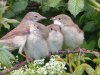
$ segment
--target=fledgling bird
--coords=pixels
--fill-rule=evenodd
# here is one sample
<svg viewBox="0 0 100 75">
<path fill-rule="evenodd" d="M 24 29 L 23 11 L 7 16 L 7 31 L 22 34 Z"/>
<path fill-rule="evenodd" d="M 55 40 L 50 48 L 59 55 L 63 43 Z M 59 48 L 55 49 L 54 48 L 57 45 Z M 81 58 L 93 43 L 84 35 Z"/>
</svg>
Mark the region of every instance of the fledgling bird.
<svg viewBox="0 0 100 75">
<path fill-rule="evenodd" d="M 7 2 L 7 0 L 0 0 L 0 7 L 5 7 Z"/>
<path fill-rule="evenodd" d="M 39 59 L 44 58 L 48 56 L 49 56 L 49 52 L 47 42 L 45 38 L 44 39 L 44 34 L 41 33 L 43 33 L 41 29 L 41 25 L 43 28 L 42 24 L 38 23 L 33 23 L 35 24 L 31 25 L 32 26 L 30 30 L 30 36 L 29 34 L 26 42 L 25 48 L 24 51 L 25 49 L 25 54 L 31 58 L 35 59 Z M 33 26 L 34 25 L 34 28 Z"/>
<path fill-rule="evenodd" d="M 61 15 L 58 15 L 52 18 L 52 19 L 54 22 L 54 24 L 56 24 L 60 26 L 61 28 L 61 30 L 64 36 L 64 41 L 67 46 L 68 47 L 74 49 L 79 48 L 82 43 L 83 43 L 84 39 L 84 32 L 79 28 L 77 24 L 75 24 L 69 16 L 64 14 L 59 14 Z"/>
<path fill-rule="evenodd" d="M 27 35 L 31 34 L 30 33 L 30 29 L 31 29 L 29 25 L 34 22 L 38 21 L 42 19 L 45 19 L 45 17 L 41 16 L 39 13 L 35 12 L 30 12 L 28 13 L 27 13 L 19 25 L 15 28 L 9 32 L 4 36 L 0 39 L 0 44 L 3 44 L 9 47 L 10 48 L 7 50 L 13 51 L 11 50 L 18 49 L 19 47 L 19 52 L 18 50 L 19 54 L 20 54 L 25 57 L 26 57 L 23 53 L 22 55 L 22 51 L 24 47 L 26 41 Z"/>
<path fill-rule="evenodd" d="M 62 35 L 61 30 L 59 26 L 55 24 L 51 24 L 47 26 L 48 30 L 49 30 L 49 34 L 47 39 L 49 51 L 52 53 L 58 52 L 57 51 L 62 49 L 63 41 L 63 33 Z"/>
</svg>

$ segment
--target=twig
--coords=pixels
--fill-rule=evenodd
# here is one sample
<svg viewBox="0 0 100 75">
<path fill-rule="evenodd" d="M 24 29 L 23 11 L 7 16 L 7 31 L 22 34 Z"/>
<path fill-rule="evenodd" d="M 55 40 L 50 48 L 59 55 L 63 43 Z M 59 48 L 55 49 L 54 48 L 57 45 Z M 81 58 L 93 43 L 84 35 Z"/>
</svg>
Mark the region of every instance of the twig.
<svg viewBox="0 0 100 75">
<path fill-rule="evenodd" d="M 17 64 L 11 68 L 9 69 L 3 70 L 1 73 L 0 71 L 0 75 L 3 75 L 8 73 L 14 70 L 18 69 L 27 63 L 28 62 L 24 61 L 22 62 L 18 64 Z"/>
<path fill-rule="evenodd" d="M 16 65 L 9 69 L 3 70 L 1 73 L 0 71 L 0 75 L 4 75 L 14 70 L 16 70 L 25 65 L 26 63 L 27 65 L 27 61 L 27 60 L 20 63 L 16 64 Z M 33 60 L 28 61 L 31 62 Z"/>
<path fill-rule="evenodd" d="M 96 56 L 100 56 L 100 52 L 98 52 L 94 50 L 82 49 L 83 53 L 87 54 L 86 53 L 94 54 Z"/>
<path fill-rule="evenodd" d="M 14 70 L 16 70 L 25 65 L 26 63 L 27 65 L 27 60 L 22 62 L 18 64 L 17 64 L 11 68 L 9 69 L 3 70 L 1 73 L 0 71 L 0 75 L 4 75 Z M 64 50 L 66 51 L 61 50 L 59 51 L 54 53 L 50 53 L 50 55 L 52 54 L 56 55 L 54 54 L 65 54 L 76 53 L 80 53 L 80 50 Z M 97 55 L 100 56 L 100 52 L 95 51 L 91 50 L 81 49 L 82 51 L 82 53 L 88 53 L 93 54 L 97 56 Z M 32 60 L 29 60 L 30 63 Z"/>
</svg>

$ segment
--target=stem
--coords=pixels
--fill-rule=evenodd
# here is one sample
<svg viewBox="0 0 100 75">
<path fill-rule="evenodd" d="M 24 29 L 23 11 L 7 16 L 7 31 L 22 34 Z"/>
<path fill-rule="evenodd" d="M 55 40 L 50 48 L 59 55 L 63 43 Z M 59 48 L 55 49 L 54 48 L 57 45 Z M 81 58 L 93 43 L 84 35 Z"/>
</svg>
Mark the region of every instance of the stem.
<svg viewBox="0 0 100 75">
<path fill-rule="evenodd" d="M 100 9 L 100 4 L 94 0 L 89 0 L 90 3 L 96 7 Z"/>
<path fill-rule="evenodd" d="M 93 6 L 89 4 L 90 6 L 91 7 L 95 9 L 96 11 L 100 12 L 100 9 L 95 7 L 96 6 Z"/>
</svg>

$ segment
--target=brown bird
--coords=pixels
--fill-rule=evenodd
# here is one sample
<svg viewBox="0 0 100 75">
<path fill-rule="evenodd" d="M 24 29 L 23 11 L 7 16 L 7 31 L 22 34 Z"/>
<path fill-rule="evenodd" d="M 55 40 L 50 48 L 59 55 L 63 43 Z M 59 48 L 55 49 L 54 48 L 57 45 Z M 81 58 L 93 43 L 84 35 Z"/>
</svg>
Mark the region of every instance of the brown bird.
<svg viewBox="0 0 100 75">
<path fill-rule="evenodd" d="M 49 34 L 47 39 L 48 45 L 48 49 L 49 47 L 50 52 L 54 53 L 57 52 L 57 51 L 62 49 L 63 41 L 63 33 L 62 35 L 61 30 L 59 26 L 55 24 L 51 24 L 47 26 L 48 30 L 49 30 Z"/>
<path fill-rule="evenodd" d="M 7 2 L 7 0 L 0 0 L 0 7 L 5 7 Z"/>
<path fill-rule="evenodd" d="M 48 56 L 49 56 L 49 52 L 47 43 L 46 38 L 44 33 L 45 27 L 45 26 L 39 23 L 34 23 L 34 28 L 32 24 L 31 26 L 32 26 L 30 30 L 30 36 L 29 34 L 26 42 L 25 49 L 24 49 L 27 56 L 31 57 L 29 58 L 39 59 L 44 58 Z M 46 36 L 47 36 L 47 35 L 46 34 Z"/>
<path fill-rule="evenodd" d="M 66 45 L 70 48 L 75 49 L 79 47 L 81 47 L 79 46 L 83 43 L 84 37 L 84 32 L 79 28 L 77 24 L 75 24 L 69 16 L 64 14 L 59 14 L 61 15 L 58 15 L 52 18 L 52 19 L 54 22 L 54 24 L 56 24 L 60 26 L 61 28 L 61 30 L 64 36 L 64 41 Z"/>
<path fill-rule="evenodd" d="M 19 52 L 22 56 L 26 57 L 23 53 L 22 55 L 22 51 L 24 47 L 26 40 L 28 34 L 29 36 L 30 32 L 30 26 L 29 25 L 34 22 L 38 21 L 42 19 L 45 19 L 45 17 L 41 16 L 39 13 L 35 12 L 31 12 L 27 13 L 19 25 L 15 28 L 9 32 L 4 36 L 0 39 L 0 44 L 3 44 L 9 47 L 9 50 L 13 50 L 19 48 Z"/>
</svg>

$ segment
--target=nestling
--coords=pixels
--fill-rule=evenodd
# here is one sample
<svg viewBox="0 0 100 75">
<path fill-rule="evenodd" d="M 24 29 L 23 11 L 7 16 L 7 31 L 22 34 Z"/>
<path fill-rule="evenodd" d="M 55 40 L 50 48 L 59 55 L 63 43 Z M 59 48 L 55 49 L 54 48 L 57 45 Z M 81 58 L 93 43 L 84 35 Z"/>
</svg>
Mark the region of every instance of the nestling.
<svg viewBox="0 0 100 75">
<path fill-rule="evenodd" d="M 57 52 L 57 51 L 62 49 L 63 41 L 63 36 L 61 32 L 61 30 L 59 26 L 55 24 L 51 24 L 47 26 L 47 27 L 49 31 L 48 39 L 47 39 L 49 50 L 49 51 L 53 53 Z"/>
<path fill-rule="evenodd" d="M 52 18 L 52 19 L 54 22 L 54 24 L 56 24 L 60 26 L 61 28 L 61 30 L 64 36 L 64 41 L 66 45 L 70 48 L 74 49 L 79 48 L 82 43 L 83 43 L 84 39 L 84 32 L 79 28 L 77 24 L 75 24 L 69 16 L 64 14 L 59 14 L 61 15 L 58 15 Z"/>
<path fill-rule="evenodd" d="M 29 56 L 34 59 L 39 59 L 44 58 L 48 56 L 49 56 L 49 52 L 47 42 L 45 38 L 44 39 L 44 35 L 42 31 L 40 26 L 43 24 L 38 25 L 40 24 L 38 23 L 33 23 L 35 24 L 31 25 L 32 27 L 29 28 L 31 28 L 30 31 L 30 35 L 28 35 L 28 36 L 25 47 L 25 52 L 27 56 Z M 34 25 L 34 28 L 33 26 Z"/>
</svg>

